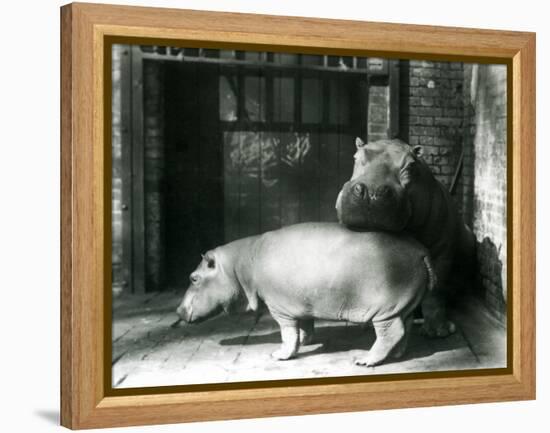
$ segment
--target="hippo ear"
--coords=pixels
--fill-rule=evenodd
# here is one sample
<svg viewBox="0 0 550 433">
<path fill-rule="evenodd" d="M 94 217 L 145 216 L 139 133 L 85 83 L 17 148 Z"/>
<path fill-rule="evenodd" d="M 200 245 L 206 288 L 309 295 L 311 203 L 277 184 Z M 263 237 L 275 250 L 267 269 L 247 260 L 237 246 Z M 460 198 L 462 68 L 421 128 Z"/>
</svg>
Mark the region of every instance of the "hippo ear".
<svg viewBox="0 0 550 433">
<path fill-rule="evenodd" d="M 422 146 L 418 145 L 415 145 L 412 150 L 414 155 L 417 157 L 422 157 L 423 153 L 423 149 Z"/>
<path fill-rule="evenodd" d="M 357 148 L 360 149 L 365 145 L 364 141 L 361 138 L 357 137 L 356 138 L 355 143 Z"/>
</svg>

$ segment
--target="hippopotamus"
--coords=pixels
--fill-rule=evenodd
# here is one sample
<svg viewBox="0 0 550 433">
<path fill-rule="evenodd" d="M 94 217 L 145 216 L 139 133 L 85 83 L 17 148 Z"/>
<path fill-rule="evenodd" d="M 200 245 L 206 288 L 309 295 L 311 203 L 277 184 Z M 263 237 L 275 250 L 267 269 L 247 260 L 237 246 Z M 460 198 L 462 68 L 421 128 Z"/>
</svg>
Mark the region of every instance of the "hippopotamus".
<svg viewBox="0 0 550 433">
<path fill-rule="evenodd" d="M 447 188 L 435 178 L 429 167 L 423 159 L 421 146 L 411 146 L 398 139 L 376 141 L 367 144 L 357 137 L 356 144 L 355 162 L 351 179 L 343 185 L 336 202 L 338 220 L 344 225 L 355 230 L 379 230 L 410 235 L 427 247 L 433 262 L 438 282 L 436 287 L 424 300 L 421 307 L 424 318 L 423 331 L 429 336 L 443 337 L 455 331 L 455 326 L 446 316 L 446 305 L 451 294 L 457 287 L 452 287 L 450 275 L 457 275 L 470 284 L 475 271 L 475 237 L 457 212 Z"/>
<path fill-rule="evenodd" d="M 377 232 L 354 233 L 337 223 L 302 223 L 234 241 L 206 252 L 197 268 L 190 275 L 190 284 L 177 311 L 181 318 L 188 323 L 196 323 L 223 312 L 256 310 L 262 300 L 280 328 L 282 344 L 272 355 L 276 360 L 288 360 L 296 355 L 300 345 L 311 343 L 314 319 L 339 320 L 362 324 L 372 322 L 377 338 L 367 355 L 356 360 L 357 365 L 374 366 L 385 360 L 390 353 L 397 358 L 403 354 L 413 318 L 411 313 L 425 295 L 435 284 L 435 277 L 427 249 L 412 238 Z"/>
</svg>

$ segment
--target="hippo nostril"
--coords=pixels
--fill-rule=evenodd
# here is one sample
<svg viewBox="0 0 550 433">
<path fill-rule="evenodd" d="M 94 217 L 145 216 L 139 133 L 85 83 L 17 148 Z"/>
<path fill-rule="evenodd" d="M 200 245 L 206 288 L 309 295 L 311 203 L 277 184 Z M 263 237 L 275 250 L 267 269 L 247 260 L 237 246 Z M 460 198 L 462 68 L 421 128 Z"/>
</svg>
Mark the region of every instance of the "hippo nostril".
<svg viewBox="0 0 550 433">
<path fill-rule="evenodd" d="M 192 273 L 190 276 L 190 281 L 191 283 L 196 285 L 197 284 L 200 282 L 200 276 L 196 273 Z"/>
<path fill-rule="evenodd" d="M 362 183 L 356 183 L 353 187 L 354 196 L 355 195 L 359 197 L 364 198 L 367 196 L 367 190 L 366 186 Z"/>
<path fill-rule="evenodd" d="M 392 190 L 389 186 L 385 185 L 381 185 L 377 190 L 377 196 L 380 197 L 387 197 L 391 195 L 392 195 Z"/>
<path fill-rule="evenodd" d="M 386 185 L 383 185 L 379 187 L 370 195 L 371 200 L 375 201 L 380 199 L 385 200 L 389 199 L 393 196 L 394 192 L 393 192 L 392 188 Z"/>
</svg>

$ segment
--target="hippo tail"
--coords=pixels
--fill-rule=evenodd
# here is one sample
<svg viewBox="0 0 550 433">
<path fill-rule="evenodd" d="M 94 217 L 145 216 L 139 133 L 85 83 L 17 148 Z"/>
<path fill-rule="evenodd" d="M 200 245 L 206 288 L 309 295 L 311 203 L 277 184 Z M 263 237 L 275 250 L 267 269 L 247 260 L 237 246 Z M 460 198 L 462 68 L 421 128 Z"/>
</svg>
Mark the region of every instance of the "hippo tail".
<svg viewBox="0 0 550 433">
<path fill-rule="evenodd" d="M 428 276 L 428 282 L 427 289 L 428 291 L 432 291 L 435 287 L 437 283 L 437 279 L 431 260 L 428 256 L 424 256 L 423 260 L 425 264 Z"/>
</svg>

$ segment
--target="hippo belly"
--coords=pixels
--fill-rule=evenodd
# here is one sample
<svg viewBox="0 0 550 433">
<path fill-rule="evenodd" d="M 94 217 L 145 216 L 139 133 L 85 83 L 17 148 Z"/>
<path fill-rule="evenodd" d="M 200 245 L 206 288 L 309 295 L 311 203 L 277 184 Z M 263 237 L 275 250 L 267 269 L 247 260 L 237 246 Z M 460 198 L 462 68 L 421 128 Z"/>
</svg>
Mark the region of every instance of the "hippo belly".
<svg viewBox="0 0 550 433">
<path fill-rule="evenodd" d="M 423 260 L 427 255 L 426 250 L 413 240 L 384 233 L 368 232 L 354 233 L 335 224 L 305 223 L 265 234 L 257 241 L 261 244 L 258 260 L 255 266 L 254 283 L 258 289 L 258 295 L 263 298 L 267 305 L 281 315 L 292 317 L 312 317 L 337 320 L 348 320 L 364 322 L 372 319 L 375 313 L 382 317 L 386 310 L 400 314 L 415 298 L 426 274 Z M 358 310 L 369 312 L 365 319 L 357 320 Z"/>
</svg>

